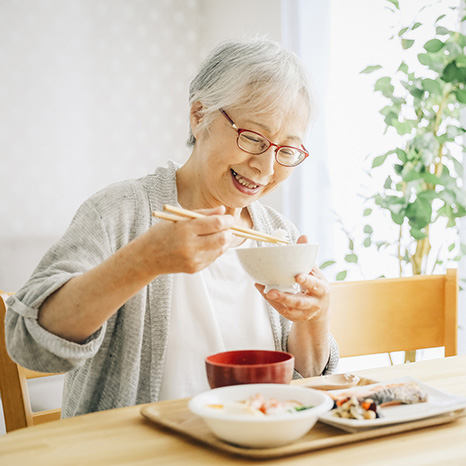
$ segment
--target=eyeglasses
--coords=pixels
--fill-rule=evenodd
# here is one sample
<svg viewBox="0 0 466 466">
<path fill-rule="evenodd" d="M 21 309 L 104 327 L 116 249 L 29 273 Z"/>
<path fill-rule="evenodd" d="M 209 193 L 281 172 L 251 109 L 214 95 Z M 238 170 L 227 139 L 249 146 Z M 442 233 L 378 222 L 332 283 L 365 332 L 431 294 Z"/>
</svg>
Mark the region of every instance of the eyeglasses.
<svg viewBox="0 0 466 466">
<path fill-rule="evenodd" d="M 305 160 L 309 155 L 309 153 L 302 144 L 301 149 L 291 146 L 280 146 L 271 142 L 269 139 L 257 132 L 239 128 L 237 126 L 229 116 L 223 109 L 218 109 L 237 132 L 237 144 L 239 148 L 245 152 L 256 155 L 266 152 L 271 146 L 275 146 L 275 159 L 280 165 L 288 167 L 295 167 Z"/>
</svg>

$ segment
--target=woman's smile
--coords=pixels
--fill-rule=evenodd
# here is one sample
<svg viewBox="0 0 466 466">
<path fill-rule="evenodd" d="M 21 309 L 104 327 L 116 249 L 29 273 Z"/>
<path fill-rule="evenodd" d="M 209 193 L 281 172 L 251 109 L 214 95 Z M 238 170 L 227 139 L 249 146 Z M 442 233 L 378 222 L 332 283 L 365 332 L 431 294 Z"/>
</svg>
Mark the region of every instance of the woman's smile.
<svg viewBox="0 0 466 466">
<path fill-rule="evenodd" d="M 231 169 L 233 184 L 240 192 L 249 195 L 254 195 L 258 193 L 262 187 L 262 185 L 257 183 L 252 180 L 245 177 L 239 174 L 232 169 Z"/>
</svg>

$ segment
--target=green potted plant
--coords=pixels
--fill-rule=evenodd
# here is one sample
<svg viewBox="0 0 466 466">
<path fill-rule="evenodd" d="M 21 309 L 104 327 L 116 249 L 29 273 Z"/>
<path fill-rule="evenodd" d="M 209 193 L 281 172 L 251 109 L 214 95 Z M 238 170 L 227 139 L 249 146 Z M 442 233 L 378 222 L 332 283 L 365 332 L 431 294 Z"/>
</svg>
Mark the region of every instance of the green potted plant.
<svg viewBox="0 0 466 466">
<path fill-rule="evenodd" d="M 377 193 L 367 196 L 361 240 L 364 247 L 391 251 L 397 258 L 400 276 L 432 273 L 438 265 L 459 260 L 466 251 L 466 246 L 460 242 L 457 230 L 459 218 L 466 216 L 466 192 L 463 186 L 464 125 L 461 121 L 461 112 L 466 108 L 466 37 L 461 32 L 461 27 L 466 18 L 458 14 L 462 11 L 464 0 L 460 1 L 457 8 L 445 8 L 445 13 L 437 18 L 433 25 L 416 21 L 403 25 L 392 38 L 400 41 L 400 60 L 398 68 L 390 75 L 382 75 L 376 80 L 374 90 L 384 96 L 386 104 L 380 111 L 386 125 L 386 132 L 397 132 L 399 144 L 382 154 L 373 156 L 369 160 L 372 175 L 381 170 L 385 173 L 383 184 L 376 189 Z M 381 238 L 372 219 L 375 212 L 379 215 L 382 210 L 396 230 L 394 237 Z M 349 234 L 349 250 L 344 259 L 349 264 L 359 264 L 359 255 L 355 239 Z M 419 44 L 416 38 L 416 29 L 429 28 L 433 29 L 430 39 Z M 360 73 L 381 73 L 383 69 L 381 65 L 370 65 Z M 396 14 L 400 13 L 399 0 L 387 0 L 390 9 Z M 458 16 L 454 29 L 445 26 L 451 15 Z M 432 230 L 436 228 L 442 233 L 434 239 L 439 243 L 433 247 Z M 341 270 L 336 276 L 337 280 L 345 279 L 347 270 Z M 331 266 L 336 261 L 326 261 L 321 267 Z"/>
</svg>

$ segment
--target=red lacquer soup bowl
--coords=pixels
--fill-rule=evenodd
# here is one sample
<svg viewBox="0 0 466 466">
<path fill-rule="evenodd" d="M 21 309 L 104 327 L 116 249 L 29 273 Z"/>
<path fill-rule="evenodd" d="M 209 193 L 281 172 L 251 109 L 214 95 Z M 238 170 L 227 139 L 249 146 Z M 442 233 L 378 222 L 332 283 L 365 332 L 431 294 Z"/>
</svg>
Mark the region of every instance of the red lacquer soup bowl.
<svg viewBox="0 0 466 466">
<path fill-rule="evenodd" d="M 259 383 L 277 383 L 288 384 L 292 381 L 294 366 L 294 356 L 286 352 L 263 350 L 239 350 L 218 353 L 208 356 L 205 361 L 208 381 L 211 388 L 216 388 L 231 385 Z"/>
</svg>

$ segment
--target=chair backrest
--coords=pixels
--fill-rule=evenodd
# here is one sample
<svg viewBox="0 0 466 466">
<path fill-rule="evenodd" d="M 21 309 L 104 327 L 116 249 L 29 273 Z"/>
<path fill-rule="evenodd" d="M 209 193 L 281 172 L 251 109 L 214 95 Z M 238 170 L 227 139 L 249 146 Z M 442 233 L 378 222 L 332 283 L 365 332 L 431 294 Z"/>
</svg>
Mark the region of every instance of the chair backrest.
<svg viewBox="0 0 466 466">
<path fill-rule="evenodd" d="M 448 269 L 446 274 L 408 277 L 392 279 L 380 279 L 331 283 L 330 299 L 331 305 L 331 331 L 339 345 L 341 357 L 357 356 L 398 351 L 409 351 L 426 348 L 445 347 L 445 356 L 457 355 L 457 309 L 458 281 L 456 269 Z"/>
<path fill-rule="evenodd" d="M 32 412 L 28 390 L 27 379 L 51 376 L 57 374 L 35 372 L 24 368 L 12 361 L 7 353 L 5 341 L 5 328 L 4 324 L 6 309 L 6 301 L 8 294 L 0 290 L 0 391 L 3 408 L 6 430 L 8 432 L 18 429 L 54 420 L 60 419 L 61 410 L 57 409 L 37 412 Z"/>
</svg>

